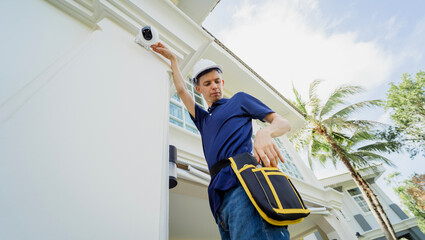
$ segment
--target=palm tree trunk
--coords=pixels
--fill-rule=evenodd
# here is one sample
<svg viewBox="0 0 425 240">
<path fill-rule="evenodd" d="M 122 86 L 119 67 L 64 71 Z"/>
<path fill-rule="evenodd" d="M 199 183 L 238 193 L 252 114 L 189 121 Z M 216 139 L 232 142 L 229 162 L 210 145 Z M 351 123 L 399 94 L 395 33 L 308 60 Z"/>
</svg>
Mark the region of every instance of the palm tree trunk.
<svg viewBox="0 0 425 240">
<path fill-rule="evenodd" d="M 395 240 L 397 239 L 393 228 L 388 220 L 386 214 L 383 210 L 381 205 L 379 201 L 366 182 L 357 172 L 352 166 L 348 160 L 344 155 L 338 145 L 334 141 L 327 133 L 325 129 L 318 127 L 316 129 L 318 133 L 324 136 L 331 145 L 338 155 L 343 163 L 349 171 L 353 179 L 356 183 L 365 198 L 368 205 L 376 219 L 383 233 L 387 240 Z M 379 203 L 380 208 L 374 203 Z"/>
<path fill-rule="evenodd" d="M 394 230 L 381 204 L 380 203 L 379 199 L 377 197 L 371 189 L 368 183 L 361 177 L 360 173 L 356 172 L 361 183 L 366 191 L 366 193 L 376 207 L 386 225 L 390 230 L 391 235 L 396 239 L 395 231 Z"/>
</svg>

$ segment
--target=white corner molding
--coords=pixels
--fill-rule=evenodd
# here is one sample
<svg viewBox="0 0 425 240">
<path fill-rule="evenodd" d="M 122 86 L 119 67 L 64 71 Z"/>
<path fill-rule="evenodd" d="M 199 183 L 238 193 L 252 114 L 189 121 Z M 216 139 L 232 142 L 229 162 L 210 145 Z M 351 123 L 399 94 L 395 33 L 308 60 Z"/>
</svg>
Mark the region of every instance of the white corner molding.
<svg viewBox="0 0 425 240">
<path fill-rule="evenodd" d="M 180 61 L 180 66 L 185 74 L 187 74 L 192 65 L 199 57 L 197 52 L 204 52 L 204 50 L 213 40 L 213 38 L 189 18 L 179 9 L 175 5 L 168 1 L 150 0 L 140 1 L 134 2 L 130 0 L 46 0 L 51 4 L 94 29 L 101 29 L 99 23 L 105 18 L 109 18 L 127 31 L 136 36 L 141 27 L 148 25 L 153 26 L 160 32 L 160 40 L 175 52 Z"/>
<path fill-rule="evenodd" d="M 87 25 L 95 29 L 102 29 L 100 22 L 105 18 L 109 18 L 126 30 L 136 36 L 141 27 L 148 25 L 153 26 L 160 32 L 160 40 L 174 52 L 179 60 L 180 67 L 185 78 L 189 73 L 192 67 L 201 57 L 209 46 L 213 43 L 214 39 L 173 4 L 169 1 L 149 0 L 134 2 L 130 0 L 47 0 L 48 2 Z M 170 83 L 170 97 L 175 93 L 175 89 L 171 80 Z M 175 23 L 175 26 L 170 26 L 170 22 L 178 22 L 179 20 L 181 24 Z"/>
</svg>

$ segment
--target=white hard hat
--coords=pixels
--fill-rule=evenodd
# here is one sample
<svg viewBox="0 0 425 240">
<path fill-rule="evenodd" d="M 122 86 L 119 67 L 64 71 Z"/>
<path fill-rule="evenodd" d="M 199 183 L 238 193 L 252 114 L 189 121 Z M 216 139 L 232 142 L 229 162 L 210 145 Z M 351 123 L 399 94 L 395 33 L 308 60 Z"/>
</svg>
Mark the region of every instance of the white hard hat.
<svg viewBox="0 0 425 240">
<path fill-rule="evenodd" d="M 221 74 L 222 72 L 222 66 L 217 64 L 214 62 L 208 59 L 200 59 L 194 66 L 193 70 L 192 79 L 193 84 L 196 85 L 198 80 L 198 76 L 203 72 L 210 69 L 218 69 Z"/>
</svg>

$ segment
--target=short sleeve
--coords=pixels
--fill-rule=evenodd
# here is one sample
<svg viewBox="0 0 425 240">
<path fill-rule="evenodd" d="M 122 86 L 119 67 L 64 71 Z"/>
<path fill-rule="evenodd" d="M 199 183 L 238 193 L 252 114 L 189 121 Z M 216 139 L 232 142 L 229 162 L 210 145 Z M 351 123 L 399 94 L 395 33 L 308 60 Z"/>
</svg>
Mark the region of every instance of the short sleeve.
<svg viewBox="0 0 425 240">
<path fill-rule="evenodd" d="M 190 114 L 189 114 L 192 120 L 199 131 L 202 132 L 201 130 L 203 125 L 202 123 L 204 122 L 203 120 L 208 114 L 208 112 L 203 109 L 197 104 L 195 102 L 195 118 Z"/>
<path fill-rule="evenodd" d="M 275 112 L 272 110 L 258 99 L 246 93 L 241 92 L 237 94 L 240 96 L 240 100 L 241 106 L 244 112 L 250 116 L 255 119 L 263 120 L 267 114 Z"/>
</svg>

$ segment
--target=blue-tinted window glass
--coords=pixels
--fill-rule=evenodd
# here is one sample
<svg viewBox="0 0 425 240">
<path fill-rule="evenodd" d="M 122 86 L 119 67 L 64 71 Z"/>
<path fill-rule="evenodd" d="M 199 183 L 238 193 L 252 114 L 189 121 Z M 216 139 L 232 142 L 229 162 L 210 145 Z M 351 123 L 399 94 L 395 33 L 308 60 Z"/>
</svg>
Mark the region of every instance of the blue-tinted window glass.
<svg viewBox="0 0 425 240">
<path fill-rule="evenodd" d="M 171 102 L 170 103 L 170 115 L 171 115 L 179 119 L 183 119 L 182 112 L 182 107 L 179 106 Z"/>
<path fill-rule="evenodd" d="M 169 122 L 170 122 L 178 126 L 183 127 L 183 123 L 174 119 L 170 117 Z"/>
<path fill-rule="evenodd" d="M 187 125 L 186 124 L 186 129 L 190 131 L 191 132 L 196 133 L 194 134 L 199 134 L 198 130 L 195 128 L 191 127 Z"/>
<path fill-rule="evenodd" d="M 175 93 L 172 97 L 172 99 L 176 100 L 176 101 L 180 102 L 181 100 L 177 93 Z"/>
<path fill-rule="evenodd" d="M 190 116 L 190 114 L 187 109 L 184 109 L 185 119 L 186 124 L 191 126 L 195 127 L 195 125 L 192 120 Z"/>
</svg>

